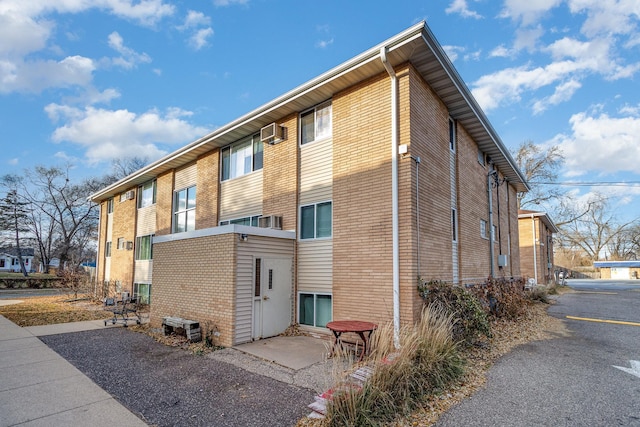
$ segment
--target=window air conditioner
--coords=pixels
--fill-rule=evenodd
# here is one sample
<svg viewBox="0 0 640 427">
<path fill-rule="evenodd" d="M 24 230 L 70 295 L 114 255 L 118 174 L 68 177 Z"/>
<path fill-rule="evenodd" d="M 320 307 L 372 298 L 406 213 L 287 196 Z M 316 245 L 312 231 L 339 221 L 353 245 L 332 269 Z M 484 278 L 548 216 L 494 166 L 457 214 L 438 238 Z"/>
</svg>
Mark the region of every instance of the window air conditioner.
<svg viewBox="0 0 640 427">
<path fill-rule="evenodd" d="M 258 219 L 258 223 L 259 227 L 264 228 L 268 228 L 282 230 L 282 216 L 271 215 L 269 216 L 263 216 Z"/>
<path fill-rule="evenodd" d="M 131 241 L 127 241 L 125 244 L 126 250 L 132 250 L 133 248 L 133 242 Z"/>
<path fill-rule="evenodd" d="M 275 144 L 285 139 L 285 129 L 283 126 L 279 125 L 274 122 L 262 128 L 260 132 L 260 139 L 262 142 L 266 142 L 270 144 Z"/>
</svg>

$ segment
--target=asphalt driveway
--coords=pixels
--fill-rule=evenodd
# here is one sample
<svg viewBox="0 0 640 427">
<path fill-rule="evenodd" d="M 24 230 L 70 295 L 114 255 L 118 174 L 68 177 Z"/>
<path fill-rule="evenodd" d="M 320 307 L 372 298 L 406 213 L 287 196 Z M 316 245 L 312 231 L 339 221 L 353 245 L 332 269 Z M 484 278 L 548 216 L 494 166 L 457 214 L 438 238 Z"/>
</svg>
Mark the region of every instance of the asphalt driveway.
<svg viewBox="0 0 640 427">
<path fill-rule="evenodd" d="M 312 390 L 291 385 L 246 371 L 233 365 L 206 357 L 193 355 L 184 350 L 168 347 L 153 340 L 149 336 L 122 328 L 108 328 L 100 330 L 46 336 L 39 338 L 151 426 L 291 426 L 310 412 L 306 405 L 313 401 L 314 394 Z M 118 425 L 118 420 L 114 419 L 114 425 Z"/>
</svg>

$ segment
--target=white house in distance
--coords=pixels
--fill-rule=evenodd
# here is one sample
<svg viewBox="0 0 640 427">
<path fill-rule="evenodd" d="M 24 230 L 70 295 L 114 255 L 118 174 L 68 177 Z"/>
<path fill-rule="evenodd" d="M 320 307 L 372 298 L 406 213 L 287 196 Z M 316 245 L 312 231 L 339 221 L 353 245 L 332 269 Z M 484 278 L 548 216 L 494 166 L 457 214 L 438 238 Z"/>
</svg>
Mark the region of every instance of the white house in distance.
<svg viewBox="0 0 640 427">
<path fill-rule="evenodd" d="M 17 249 L 16 247 L 5 247 L 0 249 L 0 272 L 20 272 L 21 270 Z M 26 270 L 29 272 L 33 271 L 34 248 L 22 248 L 21 251 Z"/>
</svg>

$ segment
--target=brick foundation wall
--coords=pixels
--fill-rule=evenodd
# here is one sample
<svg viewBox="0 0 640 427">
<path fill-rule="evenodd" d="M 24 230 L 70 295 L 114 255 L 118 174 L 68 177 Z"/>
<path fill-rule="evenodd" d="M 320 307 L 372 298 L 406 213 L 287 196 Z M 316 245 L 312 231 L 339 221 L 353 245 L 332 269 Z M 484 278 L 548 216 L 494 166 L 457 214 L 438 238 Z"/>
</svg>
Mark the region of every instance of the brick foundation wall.
<svg viewBox="0 0 640 427">
<path fill-rule="evenodd" d="M 173 316 L 201 322 L 201 327 L 205 328 L 207 324 L 216 326 L 220 333 L 219 344 L 232 347 L 234 334 L 236 286 L 236 248 L 237 236 L 233 234 L 220 235 L 196 238 L 154 244 L 154 263 L 150 322 L 152 327 L 159 327 L 164 316 Z"/>
</svg>

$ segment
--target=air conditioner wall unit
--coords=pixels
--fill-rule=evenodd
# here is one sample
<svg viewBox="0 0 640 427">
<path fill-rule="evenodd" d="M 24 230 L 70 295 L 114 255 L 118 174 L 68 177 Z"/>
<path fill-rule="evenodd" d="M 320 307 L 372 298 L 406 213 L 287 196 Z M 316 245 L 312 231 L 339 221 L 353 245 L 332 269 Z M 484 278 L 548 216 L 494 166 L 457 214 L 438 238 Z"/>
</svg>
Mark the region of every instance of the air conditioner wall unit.
<svg viewBox="0 0 640 427">
<path fill-rule="evenodd" d="M 268 228 L 282 230 L 282 216 L 271 215 L 269 216 L 263 216 L 258 219 L 258 223 L 259 227 L 264 228 Z"/>
<path fill-rule="evenodd" d="M 131 241 L 127 241 L 125 244 L 126 250 L 132 250 L 133 248 L 133 242 Z"/>
<path fill-rule="evenodd" d="M 266 142 L 270 144 L 275 144 L 285 139 L 286 130 L 284 126 L 278 125 L 275 122 L 261 128 L 260 134 L 260 138 L 262 142 Z"/>
<path fill-rule="evenodd" d="M 135 198 L 135 192 L 134 190 L 130 190 L 126 192 L 124 198 L 126 200 L 131 200 Z"/>
</svg>

